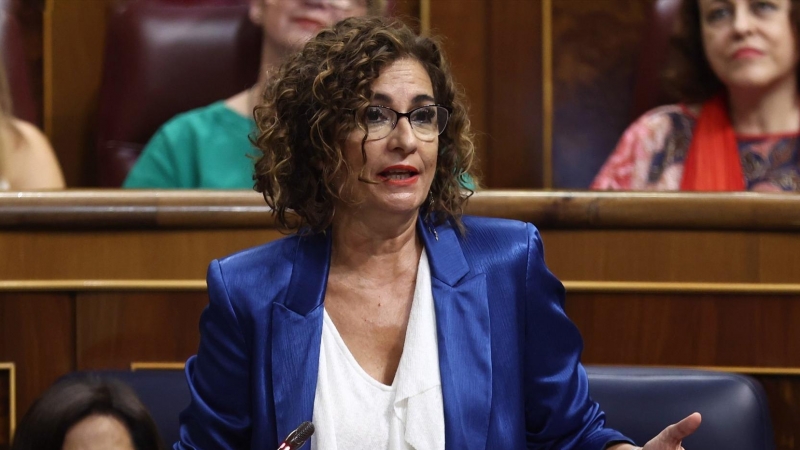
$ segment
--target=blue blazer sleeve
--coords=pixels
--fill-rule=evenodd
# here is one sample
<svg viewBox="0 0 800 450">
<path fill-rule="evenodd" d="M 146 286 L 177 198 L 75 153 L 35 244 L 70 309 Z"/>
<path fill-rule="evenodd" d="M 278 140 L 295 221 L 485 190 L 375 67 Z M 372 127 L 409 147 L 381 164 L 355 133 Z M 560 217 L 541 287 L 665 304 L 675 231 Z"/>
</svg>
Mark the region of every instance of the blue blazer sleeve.
<svg viewBox="0 0 800 450">
<path fill-rule="evenodd" d="M 207 277 L 209 304 L 202 314 L 200 323 L 201 339 L 197 355 L 189 359 L 186 366 L 186 373 L 192 399 L 190 406 L 181 414 L 181 441 L 174 445 L 174 450 L 232 448 L 250 448 L 251 422 L 250 367 L 248 345 L 236 311 L 231 303 L 219 262 L 214 260 L 209 267 Z"/>
<path fill-rule="evenodd" d="M 546 449 L 601 450 L 611 441 L 630 441 L 617 431 L 604 427 L 605 417 L 598 405 L 589 396 L 587 375 L 579 360 L 583 345 L 579 331 L 564 312 L 564 287 L 547 268 L 544 261 L 541 237 L 533 225 L 528 224 L 528 254 L 526 282 L 526 297 L 524 305 L 524 353 L 526 437 L 528 449 Z"/>
</svg>

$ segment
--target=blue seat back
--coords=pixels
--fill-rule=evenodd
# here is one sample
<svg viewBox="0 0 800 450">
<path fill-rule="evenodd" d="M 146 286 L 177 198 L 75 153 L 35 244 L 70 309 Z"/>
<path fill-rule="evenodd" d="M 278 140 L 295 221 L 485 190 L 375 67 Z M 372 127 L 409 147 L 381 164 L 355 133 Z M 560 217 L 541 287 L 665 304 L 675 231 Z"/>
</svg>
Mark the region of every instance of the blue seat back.
<svg viewBox="0 0 800 450">
<path fill-rule="evenodd" d="M 590 394 L 606 413 L 607 425 L 624 433 L 639 445 L 643 445 L 667 426 L 680 420 L 693 412 L 701 412 L 703 420 L 697 432 L 684 441 L 684 447 L 693 450 L 775 450 L 774 435 L 766 396 L 760 384 L 752 378 L 742 375 L 722 372 L 680 369 L 633 367 L 611 367 L 587 366 Z"/>
</svg>

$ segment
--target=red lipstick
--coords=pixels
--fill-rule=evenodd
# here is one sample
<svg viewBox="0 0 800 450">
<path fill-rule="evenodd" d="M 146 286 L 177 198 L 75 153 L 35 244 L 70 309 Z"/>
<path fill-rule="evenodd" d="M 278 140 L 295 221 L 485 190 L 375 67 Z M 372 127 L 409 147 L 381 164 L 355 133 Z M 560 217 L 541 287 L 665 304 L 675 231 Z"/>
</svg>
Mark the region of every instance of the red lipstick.
<svg viewBox="0 0 800 450">
<path fill-rule="evenodd" d="M 378 175 L 379 179 L 391 186 L 410 186 L 417 182 L 419 178 L 419 172 L 415 167 L 407 165 L 392 165 L 382 170 Z"/>
</svg>

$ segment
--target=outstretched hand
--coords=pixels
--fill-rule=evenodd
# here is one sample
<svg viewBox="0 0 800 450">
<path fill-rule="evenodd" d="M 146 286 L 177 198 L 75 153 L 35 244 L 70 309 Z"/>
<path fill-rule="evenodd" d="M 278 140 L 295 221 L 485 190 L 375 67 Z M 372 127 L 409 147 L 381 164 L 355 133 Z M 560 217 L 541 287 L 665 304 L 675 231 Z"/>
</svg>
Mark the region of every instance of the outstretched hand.
<svg viewBox="0 0 800 450">
<path fill-rule="evenodd" d="M 677 423 L 670 425 L 655 437 L 645 444 L 642 450 L 682 450 L 683 448 L 681 444 L 683 439 L 695 432 L 700 425 L 702 416 L 698 413 L 693 413 Z"/>
</svg>

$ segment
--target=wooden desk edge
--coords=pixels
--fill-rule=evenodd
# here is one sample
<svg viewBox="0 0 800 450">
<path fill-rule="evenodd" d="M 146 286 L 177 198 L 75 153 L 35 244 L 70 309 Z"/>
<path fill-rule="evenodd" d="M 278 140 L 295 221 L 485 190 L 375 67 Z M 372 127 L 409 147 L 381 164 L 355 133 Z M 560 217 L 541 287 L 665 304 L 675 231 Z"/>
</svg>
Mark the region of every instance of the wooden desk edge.
<svg viewBox="0 0 800 450">
<path fill-rule="evenodd" d="M 719 193 L 612 193 L 608 192 L 487 190 L 476 193 L 467 203 L 465 212 L 469 214 L 515 219 L 532 223 L 544 229 L 697 229 L 722 230 L 800 230 L 800 196 L 787 194 Z M 0 229 L 63 229 L 220 228 L 254 228 L 278 230 L 276 222 L 260 194 L 248 191 L 202 191 L 66 190 L 68 191 L 0 193 Z"/>
</svg>

